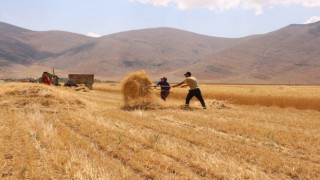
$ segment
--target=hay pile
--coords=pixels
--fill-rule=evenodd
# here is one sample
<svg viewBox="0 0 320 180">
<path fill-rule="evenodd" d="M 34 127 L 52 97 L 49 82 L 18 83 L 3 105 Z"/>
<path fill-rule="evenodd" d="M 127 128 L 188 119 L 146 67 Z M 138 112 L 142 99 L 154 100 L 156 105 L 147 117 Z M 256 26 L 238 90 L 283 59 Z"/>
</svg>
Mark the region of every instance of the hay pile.
<svg viewBox="0 0 320 180">
<path fill-rule="evenodd" d="M 49 86 L 41 84 L 25 83 L 13 83 L 9 85 L 11 86 L 6 85 L 1 87 L 0 92 L 0 108 L 4 109 L 13 110 L 21 109 L 23 110 L 38 109 L 41 111 L 50 111 L 54 109 L 56 110 L 58 109 L 62 110 L 70 107 L 79 108 L 84 107 L 84 103 L 79 97 L 74 94 L 57 87 Z"/>
<path fill-rule="evenodd" d="M 82 86 L 77 87 L 76 86 L 75 91 L 88 92 L 89 92 L 89 88 L 85 87 L 87 86 L 82 85 Z"/>
<path fill-rule="evenodd" d="M 218 109 L 222 109 L 226 108 L 226 106 L 223 101 L 214 100 L 211 100 L 207 101 L 207 107 L 209 108 Z"/>
<path fill-rule="evenodd" d="M 221 109 L 228 108 L 225 104 L 225 102 L 223 101 L 221 101 L 213 99 L 208 99 L 210 100 L 206 100 L 205 102 L 208 109 Z M 199 102 L 195 102 L 195 106 L 201 107 L 201 103 Z"/>
<path fill-rule="evenodd" d="M 123 96 L 124 105 L 124 109 L 128 110 L 133 109 L 152 109 L 159 105 L 159 102 L 152 93 L 151 90 L 153 84 L 152 82 L 148 77 L 146 71 L 142 70 L 134 72 L 128 74 L 121 82 L 121 92 Z"/>
</svg>

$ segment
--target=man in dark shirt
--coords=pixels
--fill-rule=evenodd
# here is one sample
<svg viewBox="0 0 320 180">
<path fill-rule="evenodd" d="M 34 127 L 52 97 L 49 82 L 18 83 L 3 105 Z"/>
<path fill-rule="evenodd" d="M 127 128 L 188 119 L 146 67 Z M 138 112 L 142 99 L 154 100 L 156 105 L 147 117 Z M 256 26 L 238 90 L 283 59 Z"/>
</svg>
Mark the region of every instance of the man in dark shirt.
<svg viewBox="0 0 320 180">
<path fill-rule="evenodd" d="M 159 82 L 158 82 L 156 86 L 160 86 L 161 88 L 161 93 L 160 91 L 161 100 L 162 98 L 165 102 L 166 100 L 166 99 L 170 93 L 170 88 L 171 88 L 169 83 L 167 82 L 167 78 L 165 77 L 161 77 Z"/>
</svg>

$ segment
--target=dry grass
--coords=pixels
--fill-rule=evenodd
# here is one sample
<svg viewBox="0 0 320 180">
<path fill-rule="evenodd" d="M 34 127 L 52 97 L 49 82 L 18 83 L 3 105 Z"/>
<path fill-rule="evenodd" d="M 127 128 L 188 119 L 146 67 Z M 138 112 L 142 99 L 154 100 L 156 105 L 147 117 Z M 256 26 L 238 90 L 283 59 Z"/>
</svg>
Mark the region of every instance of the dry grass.
<svg viewBox="0 0 320 180">
<path fill-rule="evenodd" d="M 294 108 L 267 107 L 256 105 L 238 105 L 249 104 L 246 100 L 235 102 L 239 95 L 256 96 L 258 101 L 259 92 L 264 100 L 264 94 L 260 86 L 200 86 L 209 109 L 203 110 L 198 102 L 193 99 L 190 110 L 183 110 L 178 107 L 183 104 L 187 89 L 174 88 L 166 103 L 162 104 L 163 108 L 156 108 L 152 110 L 136 109 L 129 111 L 121 110 L 124 104 L 120 84 L 95 84 L 92 91 L 84 92 L 69 88 L 32 84 L 25 84 L 5 83 L 0 85 L 0 156 L 0 177 L 6 179 L 168 179 L 320 179 L 320 132 L 320 112 L 305 107 L 301 110 Z M 277 97 L 286 93 L 288 97 L 315 98 L 319 91 L 316 87 L 286 87 L 264 86 L 264 90 L 271 93 L 270 98 L 280 101 Z M 226 101 L 216 100 L 219 94 L 228 94 Z M 154 91 L 156 98 L 160 99 L 158 91 Z M 287 103 L 286 107 L 292 105 Z"/>
<path fill-rule="evenodd" d="M 293 107 L 299 109 L 311 109 L 320 111 L 320 86 L 294 86 L 274 85 L 270 86 L 264 85 L 201 85 L 200 88 L 205 99 L 214 99 L 219 100 L 228 101 L 233 104 L 248 105 L 258 105 L 272 107 L 270 106 L 285 107 Z M 187 89 L 185 88 L 178 88 L 170 96 L 176 98 L 185 98 Z"/>
</svg>

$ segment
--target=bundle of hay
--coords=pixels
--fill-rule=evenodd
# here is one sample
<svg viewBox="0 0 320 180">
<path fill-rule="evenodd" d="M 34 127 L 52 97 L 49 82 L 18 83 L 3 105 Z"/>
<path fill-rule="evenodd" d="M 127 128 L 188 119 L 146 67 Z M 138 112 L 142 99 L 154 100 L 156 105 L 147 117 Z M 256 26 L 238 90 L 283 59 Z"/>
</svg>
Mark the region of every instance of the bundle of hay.
<svg viewBox="0 0 320 180">
<path fill-rule="evenodd" d="M 39 109 L 42 111 L 50 111 L 59 109 L 63 111 L 66 107 L 70 107 L 79 108 L 84 106 L 83 101 L 75 94 L 59 88 L 42 84 L 38 84 L 28 83 L 29 84 L 21 83 L 12 83 L 11 86 L 6 86 L 0 87 L 0 108 L 13 110 L 18 109 L 26 110 L 35 109 Z"/>
<path fill-rule="evenodd" d="M 89 92 L 89 89 L 87 87 L 83 86 L 78 86 L 80 87 L 76 87 L 75 90 L 75 91 L 88 92 Z"/>
<path fill-rule="evenodd" d="M 223 101 L 214 100 L 211 100 L 207 101 L 207 107 L 209 108 L 218 109 L 222 109 L 226 108 L 226 106 Z"/>
<path fill-rule="evenodd" d="M 156 105 L 155 99 L 154 96 L 151 91 L 152 86 L 152 82 L 148 77 L 146 71 L 142 70 L 139 71 L 130 73 L 122 80 L 121 89 L 121 91 L 123 96 L 124 104 L 124 108 L 127 109 L 145 109 L 152 108 L 152 106 Z"/>
<path fill-rule="evenodd" d="M 221 101 L 213 99 L 210 99 L 205 101 L 206 103 L 207 108 L 210 109 L 221 109 L 228 108 L 225 104 L 225 102 L 223 101 Z M 199 102 L 195 102 L 195 106 L 201 107 L 201 103 Z M 185 106 L 181 106 L 182 108 Z"/>
</svg>

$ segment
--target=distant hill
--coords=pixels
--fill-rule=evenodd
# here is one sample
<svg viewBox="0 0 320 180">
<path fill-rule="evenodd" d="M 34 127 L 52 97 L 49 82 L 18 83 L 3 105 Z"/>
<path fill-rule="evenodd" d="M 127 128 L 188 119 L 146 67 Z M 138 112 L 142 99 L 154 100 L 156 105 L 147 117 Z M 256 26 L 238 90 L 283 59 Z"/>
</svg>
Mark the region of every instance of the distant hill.
<svg viewBox="0 0 320 180">
<path fill-rule="evenodd" d="M 0 23 L 0 67 L 6 71 L 0 71 L 0 77 L 31 75 L 34 76 L 45 68 L 49 69 L 54 68 L 62 74 L 75 73 L 93 73 L 102 79 L 111 80 L 120 80 L 129 72 L 140 69 L 148 70 L 151 76 L 157 80 L 159 76 L 167 75 L 172 82 L 182 80 L 184 71 L 191 71 L 200 80 L 204 82 L 229 83 L 286 83 L 309 84 L 320 84 L 320 22 L 311 24 L 301 25 L 290 25 L 276 31 L 261 35 L 256 35 L 240 38 L 223 38 L 207 36 L 171 28 L 158 28 L 137 30 L 118 33 L 97 38 L 93 38 L 69 32 L 55 31 L 40 32 L 27 30 L 4 23 Z M 14 73 L 18 69 L 19 73 Z M 32 69 L 31 73 L 28 69 Z"/>
<path fill-rule="evenodd" d="M 203 61 L 203 64 L 197 64 L 197 67 L 193 69 L 202 75 L 203 78 L 209 77 L 216 78 L 221 82 L 236 82 L 249 83 L 253 82 L 262 83 L 287 83 L 310 84 L 320 84 L 320 78 L 320 22 L 317 23 L 304 25 L 290 25 L 279 30 L 255 37 L 247 41 L 244 41 L 230 48 L 218 53 Z"/>
<path fill-rule="evenodd" d="M 164 75 L 185 67 L 191 64 L 194 64 L 234 45 L 238 40 L 223 38 L 216 38 L 179 30 L 168 28 L 157 28 L 155 29 L 149 29 L 124 32 L 102 37 L 68 50 L 59 56 L 46 59 L 46 65 L 50 66 L 55 66 L 59 69 L 65 69 L 69 71 L 79 70 L 83 72 L 96 73 L 112 78 L 123 77 L 127 72 L 141 69 L 145 69 L 154 74 L 162 74 Z"/>
<path fill-rule="evenodd" d="M 29 65 L 34 62 L 43 60 L 48 57 L 53 57 L 62 53 L 67 49 L 77 46 L 84 43 L 92 38 L 86 36 L 73 33 L 58 31 L 51 31 L 41 32 L 33 31 L 14 26 L 4 23 L 0 22 L 0 61 L 4 62 L 8 65 L 9 64 L 20 64 Z"/>
</svg>

